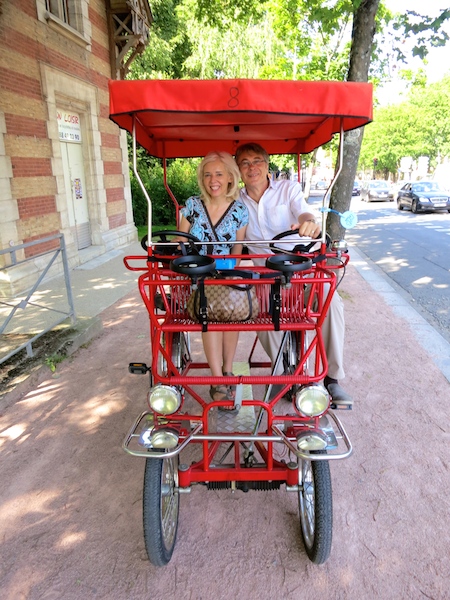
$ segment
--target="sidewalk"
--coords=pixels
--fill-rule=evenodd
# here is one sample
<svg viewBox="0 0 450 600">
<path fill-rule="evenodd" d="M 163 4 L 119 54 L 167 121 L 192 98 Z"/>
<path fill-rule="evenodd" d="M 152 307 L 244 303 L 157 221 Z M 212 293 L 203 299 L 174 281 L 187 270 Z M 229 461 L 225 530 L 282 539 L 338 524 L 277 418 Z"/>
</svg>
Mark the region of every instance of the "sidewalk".
<svg viewBox="0 0 450 600">
<path fill-rule="evenodd" d="M 365 280 L 369 283 L 373 291 L 383 299 L 405 323 L 405 324 L 413 333 L 421 347 L 427 352 L 430 358 L 450 383 L 450 345 L 420 314 L 411 304 L 406 293 L 390 279 L 384 272 L 368 259 L 356 248 L 350 248 L 351 263 Z M 402 362 L 406 357 L 400 357 L 398 361 Z M 378 301 L 375 295 L 374 302 Z"/>
<path fill-rule="evenodd" d="M 146 560 L 142 529 L 142 479 L 145 460 L 124 454 L 120 446 L 135 417 L 144 409 L 149 378 L 128 374 L 129 361 L 149 361 L 148 317 L 136 286 L 137 273 L 126 273 L 119 257 L 72 273 L 82 292 L 75 291 L 78 314 L 102 320 L 103 330 L 91 343 L 57 366 L 55 375 L 49 372 L 0 411 L 0 507 L 0 585 L 4 598 L 35 600 L 96 600 L 161 600 L 177 596 L 199 600 L 228 600 L 232 598 L 338 600 L 447 599 L 450 558 L 449 504 L 450 470 L 448 466 L 448 380 L 444 374 L 449 353 L 446 346 L 431 356 L 417 341 L 435 345 L 441 341 L 378 272 L 355 250 L 340 289 L 346 316 L 346 378 L 343 385 L 355 399 L 354 409 L 340 414 L 355 451 L 348 460 L 334 461 L 330 466 L 333 488 L 333 545 L 329 561 L 320 568 L 309 563 L 300 542 L 297 495 L 284 489 L 271 492 L 208 491 L 202 486 L 195 486 L 190 494 L 182 494 L 178 539 L 172 560 L 166 568 L 155 568 Z M 243 360 L 250 344 L 243 334 L 239 343 L 239 360 Z M 194 340 L 192 352 L 202 353 L 200 340 Z M 142 254 L 131 248 L 123 254 Z"/>
<path fill-rule="evenodd" d="M 53 336 L 49 334 L 32 344 L 36 354 L 36 359 L 27 359 L 24 351 L 12 359 L 14 369 L 19 370 L 19 377 L 0 386 L 0 401 L 12 391 L 19 392 L 18 388 L 28 381 L 28 385 L 38 379 L 40 371 L 48 370 L 43 353 L 52 355 L 61 352 L 66 355 L 71 355 L 83 345 L 88 343 L 102 331 L 101 313 L 129 292 L 137 289 L 137 273 L 130 271 L 124 266 L 123 257 L 130 255 L 143 255 L 141 244 L 137 242 L 127 247 L 113 250 L 89 261 L 70 271 L 70 275 L 76 321 L 73 327 L 69 319 L 57 330 L 62 333 Z M 67 315 L 69 308 L 64 276 L 59 275 L 43 281 L 24 311 L 18 311 L 6 330 L 9 335 L 3 336 L 0 345 L 1 356 L 5 356 L 29 337 L 42 331 L 53 324 L 59 311 Z M 0 314 L 3 320 L 9 313 L 10 308 L 0 305 Z M 28 373 L 21 373 L 22 369 L 26 369 Z"/>
</svg>

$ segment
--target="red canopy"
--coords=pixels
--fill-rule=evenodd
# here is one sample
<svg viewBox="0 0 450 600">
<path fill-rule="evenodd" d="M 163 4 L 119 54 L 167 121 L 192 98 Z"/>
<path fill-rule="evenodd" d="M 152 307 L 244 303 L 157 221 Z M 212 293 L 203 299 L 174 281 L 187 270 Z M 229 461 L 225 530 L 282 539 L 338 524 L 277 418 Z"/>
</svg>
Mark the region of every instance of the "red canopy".
<svg viewBox="0 0 450 600">
<path fill-rule="evenodd" d="M 240 143 L 258 142 L 271 154 L 304 154 L 327 142 L 342 128 L 347 131 L 369 123 L 372 119 L 372 85 L 367 83 L 314 81 L 235 80 L 164 80 L 110 81 L 110 118 L 122 128 L 132 132 L 134 115 L 136 119 L 136 135 L 138 143 L 154 156 L 164 158 L 203 156 L 211 150 L 223 150 L 233 154 Z"/>
</svg>

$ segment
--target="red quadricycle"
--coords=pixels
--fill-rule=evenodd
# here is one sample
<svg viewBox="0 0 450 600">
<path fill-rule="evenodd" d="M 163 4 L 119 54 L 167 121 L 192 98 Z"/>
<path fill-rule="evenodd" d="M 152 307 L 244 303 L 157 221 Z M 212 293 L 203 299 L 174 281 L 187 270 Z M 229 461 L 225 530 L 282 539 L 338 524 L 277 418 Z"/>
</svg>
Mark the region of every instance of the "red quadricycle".
<svg viewBox="0 0 450 600">
<path fill-rule="evenodd" d="M 129 365 L 130 373 L 149 374 L 148 407 L 137 416 L 122 445 L 127 453 L 146 458 L 143 497 L 144 538 L 149 559 L 155 566 L 169 563 L 175 546 L 181 495 L 199 484 L 210 490 L 278 490 L 282 487 L 298 495 L 301 534 L 308 557 L 319 565 L 330 555 L 332 536 L 332 492 L 329 463 L 350 456 L 352 445 L 322 383 L 328 368 L 322 329 L 332 297 L 349 261 L 343 242 L 329 242 L 325 233 L 331 186 L 323 198 L 321 240 L 301 239 L 306 245 L 287 248 L 282 231 L 277 240 L 249 241 L 273 250 L 257 255 L 264 266 L 242 254 L 239 267 L 220 268 L 215 256 L 200 256 L 195 250 L 198 240 L 191 235 L 180 253 L 176 230 L 164 231 L 152 236 L 152 203 L 136 169 L 136 143 L 166 163 L 167 158 L 204 156 L 208 151 L 223 150 L 233 154 L 239 143 L 259 142 L 270 154 L 303 154 L 329 141 L 337 133 L 355 130 L 372 120 L 372 91 L 369 83 L 229 80 L 209 81 L 111 81 L 110 86 L 110 111 L 112 120 L 133 135 L 134 170 L 149 204 L 149 230 L 145 255 L 125 257 L 126 267 L 139 273 L 139 290 L 150 315 L 151 365 L 139 361 Z M 191 344 L 205 331 L 239 330 L 249 353 L 232 376 L 211 377 L 202 352 Z M 248 314 L 224 322 L 208 313 L 207 297 L 220 286 L 225 292 L 231 288 L 249 304 Z M 273 368 L 268 359 L 258 359 L 258 333 L 279 336 L 279 351 Z M 224 384 L 236 387 L 235 400 L 209 400 L 209 387 Z M 179 205 L 164 180 L 175 205 L 178 217 Z M 342 168 L 342 142 L 339 160 Z M 195 296 L 197 309 L 191 308 Z"/>
</svg>

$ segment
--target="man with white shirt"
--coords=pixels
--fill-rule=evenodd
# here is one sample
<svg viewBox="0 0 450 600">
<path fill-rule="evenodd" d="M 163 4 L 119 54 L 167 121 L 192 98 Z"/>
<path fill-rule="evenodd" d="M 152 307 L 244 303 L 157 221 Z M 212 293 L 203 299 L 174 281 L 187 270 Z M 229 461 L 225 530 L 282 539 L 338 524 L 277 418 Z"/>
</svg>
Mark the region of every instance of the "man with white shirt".
<svg viewBox="0 0 450 600">
<path fill-rule="evenodd" d="M 245 187 L 241 190 L 240 199 L 247 206 L 249 213 L 249 222 L 246 233 L 246 240 L 271 240 L 279 233 L 297 228 L 300 236 L 315 238 L 320 235 L 321 227 L 310 210 L 304 198 L 301 186 L 298 182 L 287 180 L 273 181 L 269 176 L 269 156 L 265 149 L 258 144 L 251 143 L 238 146 L 235 156 Z M 331 395 L 333 405 L 342 408 L 352 408 L 353 400 L 339 384 L 338 380 L 345 377 L 343 366 L 343 352 L 345 327 L 343 302 L 339 295 L 335 293 L 330 304 L 329 310 L 322 326 L 322 331 L 328 363 L 328 373 L 323 383 Z M 280 331 L 258 332 L 259 339 L 274 365 L 281 341 Z M 255 254 L 272 253 L 269 246 L 247 244 L 250 255 Z M 264 260 L 253 259 L 255 263 L 264 264 Z M 275 374 L 283 372 L 281 364 Z"/>
</svg>

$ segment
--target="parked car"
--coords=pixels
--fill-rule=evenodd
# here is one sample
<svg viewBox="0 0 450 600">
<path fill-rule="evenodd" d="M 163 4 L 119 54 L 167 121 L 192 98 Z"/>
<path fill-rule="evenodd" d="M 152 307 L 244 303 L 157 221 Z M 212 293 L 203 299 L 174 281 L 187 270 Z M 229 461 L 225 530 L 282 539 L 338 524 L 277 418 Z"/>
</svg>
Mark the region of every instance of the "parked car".
<svg viewBox="0 0 450 600">
<path fill-rule="evenodd" d="M 387 182 L 382 180 L 372 180 L 364 184 L 361 190 L 361 194 L 362 200 L 367 202 L 376 201 L 392 201 L 393 199 L 389 186 Z"/>
<path fill-rule="evenodd" d="M 405 208 L 409 209 L 414 213 L 421 211 L 450 211 L 450 192 L 445 190 L 442 185 L 434 181 L 421 181 L 417 182 L 408 182 L 398 191 L 397 198 L 397 206 L 400 211 Z"/>
<path fill-rule="evenodd" d="M 361 186 L 359 182 L 357 181 L 355 181 L 353 185 L 352 196 L 359 196 L 361 193 Z"/>
</svg>

